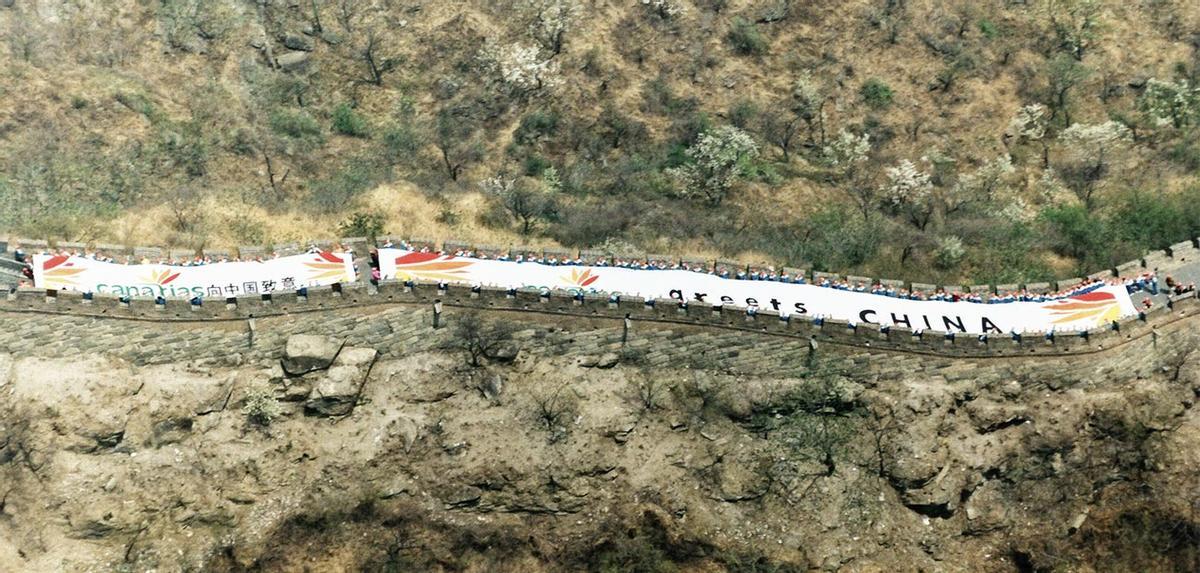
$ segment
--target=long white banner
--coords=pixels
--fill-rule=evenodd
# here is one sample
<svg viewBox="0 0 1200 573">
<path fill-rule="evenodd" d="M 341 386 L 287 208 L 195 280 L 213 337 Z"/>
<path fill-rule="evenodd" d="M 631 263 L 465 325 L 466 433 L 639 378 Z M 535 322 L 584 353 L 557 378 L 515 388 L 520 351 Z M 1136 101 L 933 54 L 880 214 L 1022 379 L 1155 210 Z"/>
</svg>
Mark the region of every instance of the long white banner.
<svg viewBox="0 0 1200 573">
<path fill-rule="evenodd" d="M 1065 331 L 1090 329 L 1138 312 L 1124 286 L 1107 285 L 1059 300 L 1044 302 L 979 303 L 911 300 L 804 284 L 769 281 L 725 279 L 714 275 L 683 270 L 642 270 L 614 267 L 560 266 L 479 259 L 395 249 L 381 249 L 379 253 L 382 278 L 455 282 L 509 288 L 563 289 L 578 292 L 610 293 L 778 311 L 781 315 L 804 315 L 844 320 L 854 324 L 869 323 L 914 329 L 978 334 Z"/>
<path fill-rule="evenodd" d="M 290 291 L 305 287 L 354 282 L 355 276 L 352 255 L 348 253 L 319 252 L 251 262 L 224 262 L 190 266 L 147 264 L 128 265 L 104 262 L 84 257 L 61 255 L 33 255 L 34 287 L 144 298 L 223 298 L 243 295 L 266 294 L 276 291 Z"/>
</svg>

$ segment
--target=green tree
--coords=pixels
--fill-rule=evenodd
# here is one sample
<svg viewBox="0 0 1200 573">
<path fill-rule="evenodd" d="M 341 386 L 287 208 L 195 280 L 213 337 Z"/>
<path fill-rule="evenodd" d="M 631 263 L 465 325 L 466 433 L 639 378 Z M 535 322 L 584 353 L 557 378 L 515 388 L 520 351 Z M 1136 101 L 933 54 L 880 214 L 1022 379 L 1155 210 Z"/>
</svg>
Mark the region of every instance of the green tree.
<svg viewBox="0 0 1200 573">
<path fill-rule="evenodd" d="M 1091 71 L 1074 58 L 1065 54 L 1059 54 L 1047 62 L 1045 72 L 1047 79 L 1047 102 L 1051 112 L 1049 122 L 1061 117 L 1063 125 L 1071 125 L 1071 120 L 1069 103 L 1071 91 L 1088 77 Z"/>
</svg>

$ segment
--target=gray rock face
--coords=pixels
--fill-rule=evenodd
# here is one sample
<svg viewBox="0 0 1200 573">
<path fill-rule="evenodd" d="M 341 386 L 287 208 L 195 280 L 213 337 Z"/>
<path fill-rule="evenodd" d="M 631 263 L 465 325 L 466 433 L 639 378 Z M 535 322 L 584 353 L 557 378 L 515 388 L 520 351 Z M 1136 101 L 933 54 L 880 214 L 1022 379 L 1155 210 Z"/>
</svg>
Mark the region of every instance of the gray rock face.
<svg viewBox="0 0 1200 573">
<path fill-rule="evenodd" d="M 1008 521 L 1006 502 L 998 482 L 986 482 L 976 490 L 964 505 L 967 521 L 967 532 L 975 534 L 1002 528 L 1006 526 Z"/>
<path fill-rule="evenodd" d="M 491 361 L 499 363 L 508 363 L 514 361 L 517 357 L 520 351 L 520 345 L 510 342 L 501 345 L 488 357 Z"/>
<path fill-rule="evenodd" d="M 603 369 L 611 368 L 617 365 L 620 359 L 619 355 L 609 352 L 611 353 L 606 353 L 600 356 L 595 366 L 595 367 Z"/>
<path fill-rule="evenodd" d="M 328 369 L 343 346 L 343 342 L 327 337 L 312 335 L 295 335 L 288 338 L 281 364 L 283 369 L 288 375 L 297 376 L 318 370 Z"/>
<path fill-rule="evenodd" d="M 305 412 L 310 415 L 330 417 L 346 415 L 353 411 L 367 376 L 378 355 L 376 349 L 366 348 L 347 348 L 342 351 L 330 367 L 313 385 L 311 394 L 305 405 Z"/>
<path fill-rule="evenodd" d="M 305 36 L 297 34 L 287 34 L 284 38 L 283 42 L 284 46 L 292 50 L 295 50 L 307 52 L 312 51 L 314 46 L 312 40 Z"/>
<path fill-rule="evenodd" d="M 292 51 L 280 55 L 276 58 L 276 62 L 280 68 L 286 71 L 296 71 L 304 68 L 307 64 L 310 58 L 309 52 L 303 51 Z"/>
</svg>

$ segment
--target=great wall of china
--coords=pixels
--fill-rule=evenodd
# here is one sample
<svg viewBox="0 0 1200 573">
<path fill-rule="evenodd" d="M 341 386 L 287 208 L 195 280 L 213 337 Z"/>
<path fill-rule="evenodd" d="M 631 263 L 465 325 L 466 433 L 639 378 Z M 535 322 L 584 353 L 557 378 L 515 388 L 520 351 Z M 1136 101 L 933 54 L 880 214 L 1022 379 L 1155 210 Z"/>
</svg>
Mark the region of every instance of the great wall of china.
<svg viewBox="0 0 1200 573">
<path fill-rule="evenodd" d="M 1105 351 L 1145 337 L 1156 337 L 1160 329 L 1193 318 L 1200 308 L 1195 292 L 1163 298 L 1151 310 L 1090 331 L 1039 335 L 979 337 L 928 330 L 924 332 L 794 316 L 785 319 L 766 309 L 750 315 L 743 310 L 697 303 L 682 305 L 675 300 L 646 300 L 626 296 L 615 302 L 602 295 L 579 296 L 567 291 L 529 292 L 446 284 L 383 281 L 376 285 L 365 283 L 368 240 L 349 237 L 339 241 L 358 255 L 360 283 L 308 289 L 304 296 L 293 292 L 261 296 L 245 296 L 197 305 L 185 300 L 122 300 L 112 296 L 85 297 L 80 293 L 23 287 L 10 289 L 0 300 L 0 313 L 8 314 L 11 323 L 16 315 L 52 315 L 96 319 L 167 323 L 244 323 L 251 334 L 260 322 L 278 319 L 369 313 L 391 307 L 430 309 L 436 301 L 447 307 L 593 320 L 612 327 L 627 320 L 657 328 L 703 327 L 731 333 L 748 333 L 812 343 L 946 356 L 995 357 L 1026 355 L 1077 355 Z M 1089 279 L 1125 276 L 1151 270 L 1161 273 L 1189 271 L 1200 264 L 1200 249 L 1195 241 L 1186 241 L 1137 260 L 1090 275 Z M 0 245 L 19 244 L 33 250 L 50 247 L 81 250 L 90 248 L 142 257 L 191 257 L 199 253 L 113 245 L 91 245 L 18 239 Z M 1004 292 L 1020 288 L 1047 291 L 1079 284 L 1079 278 L 1041 284 L 948 286 L 944 289 L 968 292 Z M 411 244 L 452 252 L 472 247 L 466 243 L 413 240 Z M 543 253 L 547 256 L 598 256 L 594 253 L 514 247 L 510 252 Z M 262 247 L 241 247 L 237 254 L 248 258 L 273 251 Z M 626 260 L 668 260 L 663 256 L 627 255 Z M 912 289 L 932 291 L 938 286 L 912 282 Z M 871 284 L 874 279 L 850 276 L 847 280 Z M 207 251 L 209 256 L 229 256 L 227 251 Z M 838 276 L 828 273 L 806 273 L 813 277 Z M 883 284 L 904 285 L 901 281 L 880 280 Z M 276 247 L 285 252 L 298 248 L 292 245 Z"/>
</svg>

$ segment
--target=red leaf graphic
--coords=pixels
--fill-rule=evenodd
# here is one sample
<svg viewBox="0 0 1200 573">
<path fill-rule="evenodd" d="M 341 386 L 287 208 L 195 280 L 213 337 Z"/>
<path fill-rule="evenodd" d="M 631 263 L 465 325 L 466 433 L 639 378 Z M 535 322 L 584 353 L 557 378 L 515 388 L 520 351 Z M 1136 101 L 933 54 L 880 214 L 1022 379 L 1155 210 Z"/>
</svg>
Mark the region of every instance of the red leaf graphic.
<svg viewBox="0 0 1200 573">
<path fill-rule="evenodd" d="M 1115 300 L 1115 297 L 1111 293 L 1099 291 L 1095 291 L 1091 292 L 1072 296 L 1068 298 L 1075 300 L 1091 302 L 1100 301 Z"/>
<path fill-rule="evenodd" d="M 180 276 L 180 272 L 179 274 L 178 272 L 171 275 L 161 282 L 162 286 L 170 283 Z"/>
<path fill-rule="evenodd" d="M 401 265 L 413 264 L 427 262 L 438 258 L 440 256 L 436 253 L 423 253 L 413 252 L 396 258 L 396 264 Z"/>
<path fill-rule="evenodd" d="M 341 263 L 344 261 L 339 257 L 330 252 L 324 251 L 318 253 L 320 257 L 325 260 L 332 263 Z"/>
<path fill-rule="evenodd" d="M 597 276 L 593 276 L 589 278 L 588 278 L 582 282 L 581 286 L 588 286 L 594 282 L 599 278 L 598 274 Z"/>
<path fill-rule="evenodd" d="M 67 261 L 69 257 L 65 255 L 57 255 L 52 257 L 43 263 L 43 270 L 49 270 L 58 266 Z"/>
</svg>

